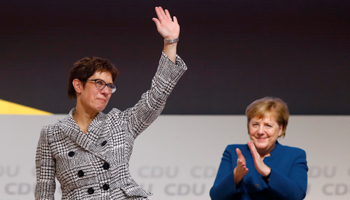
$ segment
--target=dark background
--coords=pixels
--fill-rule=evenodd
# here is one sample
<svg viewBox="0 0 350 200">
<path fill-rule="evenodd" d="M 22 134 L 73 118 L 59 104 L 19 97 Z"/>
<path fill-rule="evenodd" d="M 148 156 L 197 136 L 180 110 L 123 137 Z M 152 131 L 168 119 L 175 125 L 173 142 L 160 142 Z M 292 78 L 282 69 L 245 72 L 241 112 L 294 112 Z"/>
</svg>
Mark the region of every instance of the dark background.
<svg viewBox="0 0 350 200">
<path fill-rule="evenodd" d="M 159 5 L 169 9 L 171 14 L 177 16 L 181 27 L 180 41 L 178 47 L 178 53 L 184 60 L 189 68 L 169 98 L 163 114 L 244 114 L 245 107 L 254 100 L 266 96 L 277 96 L 286 101 L 292 114 L 305 115 L 350 115 L 350 1 L 320 0 L 269 1 L 231 0 L 169 0 L 163 1 L 149 0 L 145 1 L 115 0 L 69 0 L 50 1 L 7 0 L 1 1 L 0 24 L 0 99 L 9 101 L 55 113 L 68 113 L 76 101 L 67 99 L 68 73 L 73 63 L 84 56 L 98 56 L 107 58 L 115 64 L 121 73 L 116 83 L 120 89 L 113 95 L 105 112 L 115 107 L 122 110 L 135 104 L 143 92 L 148 89 L 156 69 L 163 45 L 163 41 L 151 19 L 156 16 L 154 7 Z"/>
</svg>

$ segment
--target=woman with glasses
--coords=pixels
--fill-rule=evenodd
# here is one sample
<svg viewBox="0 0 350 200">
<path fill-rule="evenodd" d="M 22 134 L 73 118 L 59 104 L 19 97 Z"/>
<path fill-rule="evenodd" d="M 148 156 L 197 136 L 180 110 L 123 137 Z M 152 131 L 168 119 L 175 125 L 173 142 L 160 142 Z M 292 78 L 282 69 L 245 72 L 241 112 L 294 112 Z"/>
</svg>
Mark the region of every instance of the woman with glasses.
<svg viewBox="0 0 350 200">
<path fill-rule="evenodd" d="M 151 194 L 140 187 L 132 178 L 129 171 L 129 162 L 135 138 L 153 122 L 160 114 L 165 105 L 165 102 L 173 88 L 187 68 L 182 59 L 176 55 L 177 44 L 180 30 L 176 17 L 171 17 L 168 10 L 164 10 L 160 7 L 156 7 L 157 18 L 153 18 L 158 31 L 164 37 L 164 48 L 159 63 L 157 71 L 153 79 L 150 89 L 144 93 L 136 105 L 124 111 L 113 109 L 107 114 L 102 112 L 107 105 L 110 98 L 117 88 L 113 83 L 119 72 L 108 60 L 97 57 L 87 57 L 76 62 L 70 72 L 68 94 L 70 98 L 76 99 L 76 107 L 72 109 L 67 117 L 57 123 L 43 127 L 37 147 L 36 160 L 36 185 L 35 196 L 36 200 L 47 199 L 54 199 L 55 187 L 55 177 L 60 182 L 62 191 L 62 199 L 97 199 L 101 200 L 116 199 L 144 200 L 148 198 Z"/>
<path fill-rule="evenodd" d="M 307 172 L 308 170 L 305 151 L 298 148 L 281 145 L 277 139 L 285 136 L 289 117 L 289 112 L 285 103 L 280 98 L 267 97 L 256 100 L 247 107 L 246 111 L 248 132 L 250 140 L 246 145 L 242 144 L 238 144 L 228 145 L 224 151 L 220 166 L 213 186 L 210 191 L 211 200 L 301 200 L 305 198 L 307 187 Z"/>
</svg>

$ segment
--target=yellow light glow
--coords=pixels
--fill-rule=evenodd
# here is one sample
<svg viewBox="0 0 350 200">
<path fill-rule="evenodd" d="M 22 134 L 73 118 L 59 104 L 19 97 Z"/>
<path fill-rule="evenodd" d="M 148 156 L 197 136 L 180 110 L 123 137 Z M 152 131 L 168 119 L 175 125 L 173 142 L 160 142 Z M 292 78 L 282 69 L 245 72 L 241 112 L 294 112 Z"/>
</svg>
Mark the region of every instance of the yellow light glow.
<svg viewBox="0 0 350 200">
<path fill-rule="evenodd" d="M 5 114 L 24 115 L 52 115 L 52 113 L 29 107 L 18 104 L 3 100 L 0 99 L 0 114 Z"/>
</svg>

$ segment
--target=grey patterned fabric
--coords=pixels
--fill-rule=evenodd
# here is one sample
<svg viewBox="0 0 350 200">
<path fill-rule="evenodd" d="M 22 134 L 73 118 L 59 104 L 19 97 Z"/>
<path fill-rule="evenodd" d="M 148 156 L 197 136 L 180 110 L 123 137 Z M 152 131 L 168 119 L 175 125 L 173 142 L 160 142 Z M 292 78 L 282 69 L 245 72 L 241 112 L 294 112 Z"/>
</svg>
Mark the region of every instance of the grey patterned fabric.
<svg viewBox="0 0 350 200">
<path fill-rule="evenodd" d="M 114 108 L 107 114 L 100 112 L 91 123 L 85 136 L 73 119 L 75 108 L 72 109 L 66 118 L 54 124 L 42 127 L 41 133 L 37 148 L 36 157 L 36 179 L 35 200 L 49 200 L 54 199 L 55 187 L 55 177 L 60 182 L 62 191 L 62 199 L 65 200 L 69 199 L 98 200 L 120 199 L 135 200 L 145 199 L 152 194 L 141 188 L 132 178 L 129 171 L 129 162 L 132 151 L 135 138 L 144 130 L 159 116 L 165 105 L 165 102 L 179 79 L 188 68 L 178 55 L 176 59 L 176 64 L 169 60 L 163 51 L 156 74 L 152 80 L 151 89 L 144 93 L 135 106 L 123 111 Z"/>
</svg>

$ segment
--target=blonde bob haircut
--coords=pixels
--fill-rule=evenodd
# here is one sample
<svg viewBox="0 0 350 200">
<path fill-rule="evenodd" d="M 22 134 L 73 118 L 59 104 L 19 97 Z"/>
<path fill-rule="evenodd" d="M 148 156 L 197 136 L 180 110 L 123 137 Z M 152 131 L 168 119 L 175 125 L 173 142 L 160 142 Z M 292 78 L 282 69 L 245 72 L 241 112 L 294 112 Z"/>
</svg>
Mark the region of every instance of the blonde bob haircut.
<svg viewBox="0 0 350 200">
<path fill-rule="evenodd" d="M 289 113 L 286 103 L 282 100 L 278 98 L 272 97 L 264 97 L 264 98 L 256 100 L 249 105 L 246 109 L 247 123 L 249 129 L 249 124 L 251 119 L 256 117 L 259 119 L 263 119 L 266 115 L 270 114 L 270 115 L 274 116 L 279 126 L 282 126 L 282 133 L 280 137 L 285 137 L 287 125 L 288 125 Z"/>
</svg>

